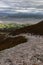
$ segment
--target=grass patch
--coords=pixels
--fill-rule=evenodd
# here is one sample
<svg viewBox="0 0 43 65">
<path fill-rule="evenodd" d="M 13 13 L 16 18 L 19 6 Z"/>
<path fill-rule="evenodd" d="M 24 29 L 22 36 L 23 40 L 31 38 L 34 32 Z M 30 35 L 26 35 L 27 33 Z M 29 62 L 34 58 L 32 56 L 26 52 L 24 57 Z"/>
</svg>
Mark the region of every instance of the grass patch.
<svg viewBox="0 0 43 65">
<path fill-rule="evenodd" d="M 18 29 L 26 26 L 28 26 L 31 24 L 18 24 L 14 23 L 4 24 L 0 23 L 0 28 L 4 29 L 3 28 L 9 29 L 12 28 Z"/>
</svg>

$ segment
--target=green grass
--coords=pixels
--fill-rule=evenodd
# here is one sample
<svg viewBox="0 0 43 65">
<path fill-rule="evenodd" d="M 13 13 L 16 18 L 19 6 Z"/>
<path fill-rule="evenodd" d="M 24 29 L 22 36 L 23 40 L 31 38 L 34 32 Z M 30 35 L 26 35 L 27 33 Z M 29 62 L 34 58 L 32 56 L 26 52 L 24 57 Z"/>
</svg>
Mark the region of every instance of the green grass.
<svg viewBox="0 0 43 65">
<path fill-rule="evenodd" d="M 0 28 L 8 28 L 6 29 L 13 28 L 17 29 L 27 26 L 31 25 L 29 24 L 17 24 L 15 23 L 3 24 L 0 23 Z"/>
</svg>

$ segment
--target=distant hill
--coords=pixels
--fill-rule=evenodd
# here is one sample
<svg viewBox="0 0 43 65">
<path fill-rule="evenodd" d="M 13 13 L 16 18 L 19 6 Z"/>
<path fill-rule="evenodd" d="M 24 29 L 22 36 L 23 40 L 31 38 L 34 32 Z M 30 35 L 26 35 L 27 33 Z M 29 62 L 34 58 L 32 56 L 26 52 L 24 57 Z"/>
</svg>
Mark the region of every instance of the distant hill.
<svg viewBox="0 0 43 65">
<path fill-rule="evenodd" d="M 39 23 L 29 26 L 23 27 L 25 28 L 17 29 L 9 34 L 13 35 L 17 35 L 23 33 L 29 33 L 39 35 L 43 35 L 43 21 L 40 21 Z"/>
<path fill-rule="evenodd" d="M 23 12 L 13 13 L 1 12 L 0 13 L 0 18 L 3 18 L 1 19 L 6 18 L 4 19 L 11 18 L 30 18 L 39 19 L 43 19 L 43 14 L 39 13 L 29 13 Z"/>
</svg>

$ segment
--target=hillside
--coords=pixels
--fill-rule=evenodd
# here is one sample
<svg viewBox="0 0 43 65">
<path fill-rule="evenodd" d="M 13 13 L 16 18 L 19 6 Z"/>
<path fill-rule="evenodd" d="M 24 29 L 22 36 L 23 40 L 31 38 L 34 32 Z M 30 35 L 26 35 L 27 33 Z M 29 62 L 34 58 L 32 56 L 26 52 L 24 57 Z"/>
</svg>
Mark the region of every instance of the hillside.
<svg viewBox="0 0 43 65">
<path fill-rule="evenodd" d="M 27 26 L 23 28 L 17 29 L 9 34 L 13 35 L 17 35 L 23 33 L 29 33 L 39 35 L 43 35 L 43 21 L 42 21 L 38 23 L 33 25 Z"/>
<path fill-rule="evenodd" d="M 20 28 L 12 31 L 13 31 L 9 32 L 9 34 L 6 33 L 6 34 L 0 34 L 0 65 L 43 65 L 43 36 L 41 36 L 41 35 L 43 35 L 43 21 L 40 22 L 34 25 L 31 25 L 31 26 L 26 26 L 26 27 Z M 27 33 L 30 33 L 30 34 L 27 34 Z M 35 35 L 33 35 L 34 33 Z M 3 33 L 3 32 L 2 32 Z M 32 34 L 32 35 L 31 35 Z M 39 36 L 40 35 L 40 36 Z"/>
<path fill-rule="evenodd" d="M 1 37 L 0 35 L 0 51 L 6 49 L 10 48 L 22 43 L 27 42 L 27 39 L 23 36 L 11 37 L 7 37 L 6 39 L 6 37 L 2 35 Z"/>
<path fill-rule="evenodd" d="M 6 43 L 4 44 L 3 42 L 3 46 L 1 47 L 2 46 L 0 46 L 2 50 L 2 47 L 5 48 L 7 48 L 9 44 L 10 47 L 11 45 L 11 41 L 13 41 L 13 45 L 12 43 L 13 46 L 14 42 L 17 44 L 19 40 L 20 43 L 22 43 L 16 46 L 15 45 L 12 47 L 11 48 L 0 51 L 0 65 L 43 65 L 43 37 L 40 36 L 40 38 L 37 34 L 37 36 L 33 35 L 29 35 L 25 34 L 25 35 L 28 39 L 28 41 L 23 43 L 20 42 L 21 38 L 23 40 L 22 38 L 24 37 L 20 38 L 19 36 L 17 40 L 17 37 L 12 39 L 13 40 L 9 39 L 11 40 L 7 39 L 6 40 L 6 41 L 3 41 L 6 42 L 7 41 L 7 45 Z M 17 41 L 15 41 L 15 40 L 16 40 Z M 9 43 L 9 41 L 10 41 L 10 42 Z M 17 42 L 17 43 L 16 43 L 16 42 Z"/>
<path fill-rule="evenodd" d="M 27 41 L 27 37 L 26 39 L 24 36 L 25 33 L 29 33 L 33 35 L 43 35 L 43 21 L 42 21 L 38 23 L 33 25 L 21 27 L 21 28 L 14 29 L 10 32 L 6 33 L 0 31 L 0 50 L 1 50 L 13 47 L 16 45 L 23 43 Z M 23 33 L 23 35 L 19 36 L 19 35 Z M 12 25 L 11 23 L 10 25 Z M 16 26 L 17 26 L 17 25 L 16 24 Z"/>
</svg>

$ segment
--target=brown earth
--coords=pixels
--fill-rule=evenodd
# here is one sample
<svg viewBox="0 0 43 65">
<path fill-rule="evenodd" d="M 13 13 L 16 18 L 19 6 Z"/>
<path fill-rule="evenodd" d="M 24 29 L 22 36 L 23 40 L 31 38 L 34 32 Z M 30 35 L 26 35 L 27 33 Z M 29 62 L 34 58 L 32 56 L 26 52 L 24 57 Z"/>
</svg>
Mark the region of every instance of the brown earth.
<svg viewBox="0 0 43 65">
<path fill-rule="evenodd" d="M 2 39 L 0 42 L 0 51 L 6 49 L 10 48 L 22 43 L 27 42 L 27 39 L 23 36 L 17 36 L 19 37 L 11 38 L 9 37 L 4 40 Z"/>
<path fill-rule="evenodd" d="M 10 33 L 10 35 L 17 35 L 23 33 L 29 33 L 37 35 L 43 35 L 43 21 L 39 22 L 39 23 L 29 26 L 19 29 L 16 29 L 16 30 Z"/>
</svg>

